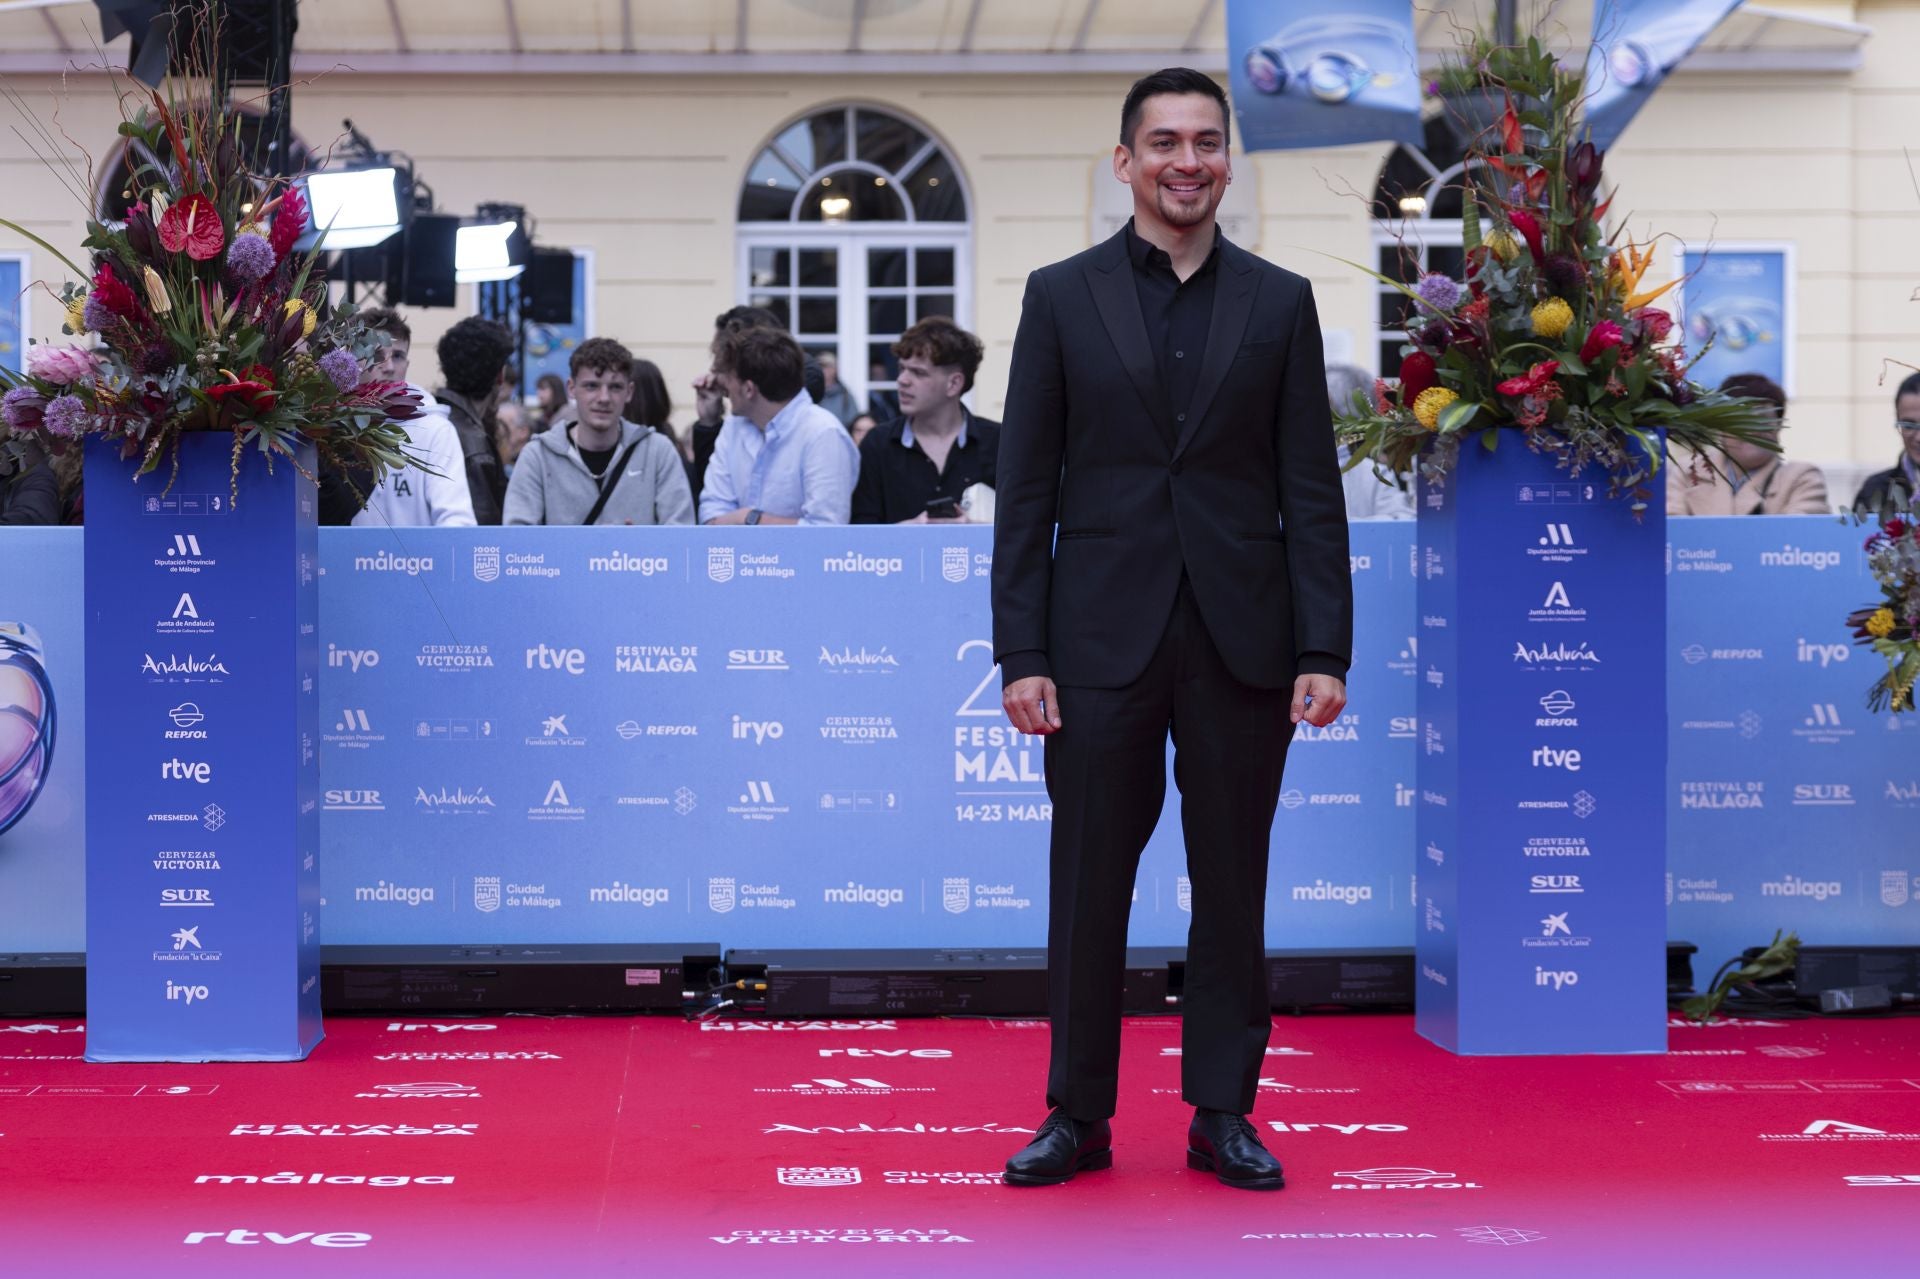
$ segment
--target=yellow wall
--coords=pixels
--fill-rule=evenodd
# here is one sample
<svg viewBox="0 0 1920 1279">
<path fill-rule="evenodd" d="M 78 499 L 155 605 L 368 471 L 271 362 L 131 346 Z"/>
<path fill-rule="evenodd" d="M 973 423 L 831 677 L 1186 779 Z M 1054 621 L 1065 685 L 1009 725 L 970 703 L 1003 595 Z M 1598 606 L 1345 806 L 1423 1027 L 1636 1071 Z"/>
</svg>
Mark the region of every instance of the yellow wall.
<svg viewBox="0 0 1920 1279">
<path fill-rule="evenodd" d="M 688 380 L 703 368 L 711 317 L 735 301 L 733 212 L 744 165 L 777 126 L 821 104 L 856 99 L 894 107 L 923 122 L 950 147 L 970 186 L 975 222 L 974 322 L 990 351 L 975 397 L 982 413 L 998 413 L 1025 273 L 1087 246 L 1091 167 L 1111 146 L 1127 76 L 1010 77 L 379 77 L 337 73 L 296 91 L 296 130 L 323 149 L 348 115 L 380 146 L 410 153 L 444 209 L 465 212 L 484 199 L 524 203 L 537 220 L 541 242 L 595 249 L 598 329 L 663 364 L 686 418 Z M 1817 460 L 1884 464 L 1894 455 L 1889 388 L 1876 385 L 1884 358 L 1920 360 L 1920 195 L 1901 149 L 1920 142 L 1920 5 L 1862 0 L 1852 16 L 1876 29 L 1857 74 L 1679 75 L 1659 92 L 1609 161 L 1632 230 L 1706 239 L 1790 239 L 1798 245 L 1797 388 L 1789 453 Z M 1258 184 L 1264 254 L 1313 278 L 1326 325 L 1352 331 L 1356 355 L 1368 362 L 1369 283 L 1323 254 L 1367 260 L 1373 235 L 1364 204 L 1387 148 L 1366 147 L 1242 158 L 1236 178 Z M 81 237 L 81 211 L 10 133 L 0 137 L 0 215 L 15 217 L 71 253 Z M 67 135 L 99 155 L 112 142 L 113 104 L 97 80 L 69 80 L 58 118 Z M 432 342 L 465 309 L 415 312 L 417 378 L 433 380 Z M 12 84 L 51 126 L 55 81 L 13 77 Z M 57 333 L 58 313 L 43 297 L 31 310 L 35 333 Z M 57 279 L 55 264 L 36 252 L 35 273 Z M 21 244 L 0 230 L 0 249 Z"/>
</svg>

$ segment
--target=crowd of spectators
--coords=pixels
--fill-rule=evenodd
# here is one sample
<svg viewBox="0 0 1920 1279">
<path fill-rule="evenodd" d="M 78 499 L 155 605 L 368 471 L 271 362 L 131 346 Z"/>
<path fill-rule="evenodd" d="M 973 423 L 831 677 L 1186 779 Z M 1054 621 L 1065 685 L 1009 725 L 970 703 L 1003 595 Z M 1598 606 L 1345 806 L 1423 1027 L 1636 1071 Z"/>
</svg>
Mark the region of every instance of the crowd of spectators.
<svg viewBox="0 0 1920 1279">
<path fill-rule="evenodd" d="M 417 464 L 393 472 L 374 485 L 371 475 L 325 470 L 320 478 L 322 523 L 377 527 L 519 524 L 990 524 L 1000 426 L 965 405 L 986 352 L 980 339 L 944 316 L 922 319 L 893 344 L 896 388 L 864 408 L 840 378 L 832 352 L 805 352 L 771 311 L 739 305 L 716 317 L 708 372 L 692 381 L 694 420 L 684 431 L 672 425 L 673 397 L 661 368 L 608 338 L 591 338 L 572 351 L 568 378 L 544 373 L 529 404 L 513 394 L 514 334 L 499 322 L 472 316 L 453 324 L 436 344 L 441 384 L 432 390 L 414 383 L 423 411 L 405 426 Z M 1783 388 L 1758 373 L 1728 377 L 1721 389 L 1769 404 L 1774 425 L 1760 440 L 1673 461 L 1665 472 L 1668 515 L 1823 514 L 1835 510 L 1822 469 L 1781 451 L 1789 404 Z M 83 516 L 79 455 L 55 458 L 31 449 L 0 481 L 0 525 L 81 523 Z M 1899 383 L 1892 407 L 1901 450 L 1891 467 L 1866 477 L 1850 505 L 1863 518 L 1911 509 L 1920 486 L 1920 372 Z M 1349 518 L 1413 519 L 1414 505 L 1406 479 L 1360 464 L 1342 472 Z M 364 371 L 369 380 L 409 381 L 413 337 L 404 317 L 389 308 L 362 313 L 383 343 Z M 1335 415 L 1373 393 L 1374 376 L 1356 365 L 1332 364 L 1326 370 L 1328 400 Z"/>
</svg>

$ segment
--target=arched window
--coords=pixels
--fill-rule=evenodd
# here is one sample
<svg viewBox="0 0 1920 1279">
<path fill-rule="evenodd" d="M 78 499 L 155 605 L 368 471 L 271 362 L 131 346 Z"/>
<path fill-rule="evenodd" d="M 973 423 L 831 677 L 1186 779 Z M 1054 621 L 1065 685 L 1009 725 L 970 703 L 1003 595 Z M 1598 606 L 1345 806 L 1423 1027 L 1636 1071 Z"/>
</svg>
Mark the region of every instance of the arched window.
<svg viewBox="0 0 1920 1279">
<path fill-rule="evenodd" d="M 956 163 L 929 131 L 894 112 L 862 103 L 820 108 L 780 129 L 748 166 L 738 202 L 738 299 L 778 314 L 808 351 L 836 355 L 841 379 L 859 404 L 884 419 L 896 411 L 892 391 L 897 367 L 889 348 L 905 328 L 930 315 L 946 315 L 971 328 L 970 200 Z"/>
<path fill-rule="evenodd" d="M 1424 273 L 1438 271 L 1463 282 L 1465 262 L 1460 223 L 1464 194 L 1465 150 L 1443 121 L 1437 118 L 1426 123 L 1424 148 L 1397 146 L 1383 164 L 1373 198 L 1375 269 L 1388 278 L 1411 286 Z M 1367 349 L 1378 375 L 1391 378 L 1398 372 L 1401 346 L 1407 341 L 1406 323 L 1411 304 L 1399 290 L 1375 282 L 1376 303 L 1369 322 L 1374 338 Z"/>
</svg>

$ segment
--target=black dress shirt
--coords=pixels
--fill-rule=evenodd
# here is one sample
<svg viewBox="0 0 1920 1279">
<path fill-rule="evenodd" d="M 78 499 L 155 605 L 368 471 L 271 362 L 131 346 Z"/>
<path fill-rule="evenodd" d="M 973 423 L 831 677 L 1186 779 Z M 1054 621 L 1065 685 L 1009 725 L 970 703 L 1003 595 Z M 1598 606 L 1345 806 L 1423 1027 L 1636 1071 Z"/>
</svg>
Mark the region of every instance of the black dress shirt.
<svg viewBox="0 0 1920 1279">
<path fill-rule="evenodd" d="M 1183 282 L 1175 273 L 1169 254 L 1139 236 L 1129 220 L 1126 239 L 1138 297 L 1150 342 L 1156 355 L 1161 384 L 1166 390 L 1172 431 L 1176 438 L 1192 401 L 1209 336 L 1219 255 L 1217 227 L 1214 245 L 1199 268 Z"/>
<path fill-rule="evenodd" d="M 1000 432 L 999 423 L 966 413 L 964 423 L 947 457 L 944 471 L 940 470 L 912 437 L 910 422 L 903 419 L 873 428 L 860 443 L 861 469 L 852 500 L 851 522 L 855 524 L 898 523 L 924 513 L 930 500 L 941 497 L 959 498 L 973 484 L 995 485 Z"/>
</svg>

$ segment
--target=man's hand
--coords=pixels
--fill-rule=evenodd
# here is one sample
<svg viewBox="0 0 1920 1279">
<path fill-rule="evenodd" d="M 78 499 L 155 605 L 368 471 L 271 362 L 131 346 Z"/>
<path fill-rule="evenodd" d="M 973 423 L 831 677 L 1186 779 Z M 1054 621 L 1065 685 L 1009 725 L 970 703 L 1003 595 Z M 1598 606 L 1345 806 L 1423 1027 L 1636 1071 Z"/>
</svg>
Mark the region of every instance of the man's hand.
<svg viewBox="0 0 1920 1279">
<path fill-rule="evenodd" d="M 697 420 L 709 424 L 722 421 L 725 416 L 726 407 L 723 390 L 718 378 L 709 373 L 693 378 L 692 386 L 695 393 L 695 408 Z"/>
<path fill-rule="evenodd" d="M 1012 725 L 1021 733 L 1031 735 L 1046 735 L 1059 730 L 1062 725 L 1054 682 L 1045 676 L 1032 676 L 1012 682 L 1003 689 L 1003 706 Z"/>
<path fill-rule="evenodd" d="M 1295 725 L 1304 720 L 1312 726 L 1323 727 L 1333 722 L 1344 708 L 1347 700 L 1344 681 L 1331 676 L 1314 674 L 1303 674 L 1296 677 L 1291 708 L 1291 720 Z"/>
</svg>

